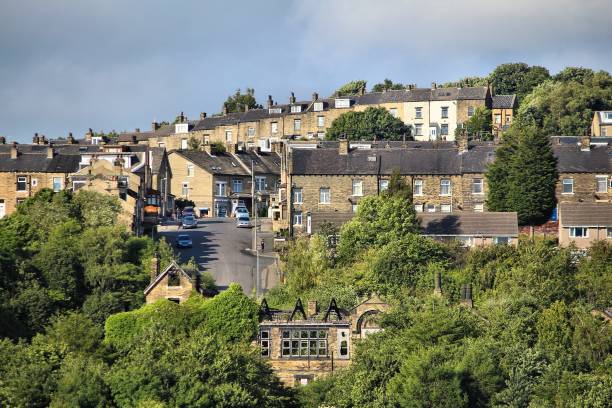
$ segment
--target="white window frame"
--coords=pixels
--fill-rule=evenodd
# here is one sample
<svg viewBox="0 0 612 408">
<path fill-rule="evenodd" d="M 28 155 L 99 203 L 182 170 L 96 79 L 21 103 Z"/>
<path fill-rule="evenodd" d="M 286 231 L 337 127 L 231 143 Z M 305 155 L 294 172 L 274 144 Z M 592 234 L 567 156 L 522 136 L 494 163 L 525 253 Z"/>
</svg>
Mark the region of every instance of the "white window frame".
<svg viewBox="0 0 612 408">
<path fill-rule="evenodd" d="M 478 204 L 474 204 L 473 208 L 474 212 L 484 212 L 484 204 L 480 203 L 476 203 Z"/>
<path fill-rule="evenodd" d="M 302 106 L 300 105 L 292 105 L 291 108 L 291 113 L 301 113 L 302 109 Z"/>
<path fill-rule="evenodd" d="M 563 178 L 562 181 L 562 194 L 569 195 L 574 194 L 574 179 L 572 178 Z M 570 186 L 570 189 L 571 191 L 566 192 L 566 186 Z"/>
<path fill-rule="evenodd" d="M 452 194 L 452 183 L 450 179 L 440 179 L 440 196 L 451 196 Z M 445 189 L 449 190 L 445 193 L 444 191 Z"/>
<path fill-rule="evenodd" d="M 494 117 L 494 123 L 497 124 L 501 124 L 502 120 L 502 115 L 500 114 L 495 114 Z"/>
<path fill-rule="evenodd" d="M 352 195 L 355 196 L 363 196 L 363 181 L 359 179 L 353 179 L 352 182 Z"/>
<path fill-rule="evenodd" d="M 479 195 L 483 195 L 484 193 L 484 179 L 482 178 L 474 178 L 472 181 L 472 194 Z M 476 190 L 479 189 L 479 191 Z"/>
<path fill-rule="evenodd" d="M 233 133 L 231 129 L 226 129 L 225 132 L 225 138 L 226 142 L 232 142 L 233 140 Z"/>
<path fill-rule="evenodd" d="M 325 126 L 325 116 L 321 115 L 317 116 L 317 126 L 320 127 L 320 128 Z"/>
<path fill-rule="evenodd" d="M 315 112 L 319 112 L 324 110 L 324 106 L 323 102 L 315 102 L 313 105 L 313 109 Z"/>
<path fill-rule="evenodd" d="M 271 122 L 271 133 L 275 134 L 278 133 L 278 122 Z"/>
<path fill-rule="evenodd" d="M 53 177 L 52 182 L 52 187 L 54 192 L 58 192 L 62 190 L 63 186 L 62 178 L 60 177 Z M 59 188 L 56 189 L 56 185 L 59 185 Z"/>
<path fill-rule="evenodd" d="M 472 117 L 474 115 L 475 111 L 475 110 L 474 106 L 468 106 L 467 111 L 467 115 L 468 117 Z"/>
<path fill-rule="evenodd" d="M 266 182 L 266 177 L 264 176 L 256 176 L 255 179 L 255 191 L 259 192 L 265 190 Z"/>
<path fill-rule="evenodd" d="M 415 119 L 422 119 L 423 117 L 422 111 L 422 107 L 415 107 Z"/>
<path fill-rule="evenodd" d="M 303 215 L 301 211 L 295 211 L 293 215 L 293 225 L 296 226 L 302 226 L 303 224 Z"/>
<path fill-rule="evenodd" d="M 607 227 L 607 239 L 612 239 L 612 227 Z"/>
<path fill-rule="evenodd" d="M 335 99 L 335 108 L 350 108 L 350 99 L 346 98 L 338 98 L 340 99 Z"/>
<path fill-rule="evenodd" d="M 18 176 L 17 178 L 16 187 L 16 191 L 19 192 L 23 192 L 28 191 L 28 187 L 27 176 Z M 19 188 L 19 183 L 23 183 L 24 188 L 22 189 Z"/>
<path fill-rule="evenodd" d="M 415 212 L 420 213 L 422 213 L 424 210 L 424 205 L 422 204 L 415 204 L 414 206 Z"/>
<path fill-rule="evenodd" d="M 294 125 L 294 131 L 301 131 L 301 119 L 294 119 L 293 123 Z"/>
<path fill-rule="evenodd" d="M 384 191 L 388 189 L 389 181 L 390 180 L 384 179 L 379 181 L 379 191 Z"/>
<path fill-rule="evenodd" d="M 232 179 L 232 191 L 236 193 L 239 193 L 243 191 L 243 181 L 240 179 Z"/>
<path fill-rule="evenodd" d="M 247 130 L 247 136 L 250 137 L 250 138 L 255 136 L 255 128 L 253 127 L 248 127 Z"/>
<path fill-rule="evenodd" d="M 328 187 L 321 187 L 319 190 L 319 204 L 330 204 L 331 202 L 331 189 Z"/>
<path fill-rule="evenodd" d="M 429 205 L 428 203 L 425 207 L 426 212 L 435 213 L 436 211 L 436 205 L 431 203 Z"/>
<path fill-rule="evenodd" d="M 424 181 L 421 179 L 414 179 L 413 184 L 413 195 L 416 196 L 423 196 L 423 191 Z"/>
<path fill-rule="evenodd" d="M 187 177 L 194 177 L 195 173 L 195 166 L 193 164 L 189 163 L 188 165 L 187 163 Z"/>
<path fill-rule="evenodd" d="M 507 236 L 496 236 L 494 237 L 493 238 L 493 243 L 497 245 L 506 245 L 510 244 L 511 240 L 511 237 Z"/>
<path fill-rule="evenodd" d="M 37 187 L 38 185 L 38 179 L 34 178 L 32 178 L 31 181 L 31 186 L 33 187 Z"/>
<path fill-rule="evenodd" d="M 222 182 L 218 181 L 216 182 L 215 183 L 215 195 L 218 196 L 225 197 L 227 194 L 227 184 L 226 182 Z"/>
<path fill-rule="evenodd" d="M 396 108 L 391 108 L 390 107 L 389 112 L 394 118 L 397 118 L 398 116 L 398 109 Z"/>
<path fill-rule="evenodd" d="M 452 212 L 452 205 L 450 204 L 443 204 L 439 207 L 441 208 L 441 212 L 445 213 L 449 213 Z"/>
<path fill-rule="evenodd" d="M 596 192 L 599 193 L 607 193 L 608 191 L 608 186 L 609 184 L 607 175 L 597 175 L 596 178 Z M 600 189 L 600 184 L 603 180 L 603 183 L 604 189 Z"/>
<path fill-rule="evenodd" d="M 303 189 L 301 188 L 294 188 L 293 191 L 293 202 L 296 204 L 302 204 L 303 202 Z"/>
<path fill-rule="evenodd" d="M 449 107 L 447 106 L 442 106 L 441 109 L 441 118 L 444 119 L 448 119 L 449 115 L 448 117 L 449 111 Z"/>
<path fill-rule="evenodd" d="M 415 136 L 423 136 L 423 125 L 421 124 L 416 124 L 414 125 L 415 129 Z"/>
<path fill-rule="evenodd" d="M 181 195 L 184 197 L 189 197 L 189 182 L 183 182 L 181 186 Z"/>
<path fill-rule="evenodd" d="M 188 139 L 184 138 L 180 141 L 181 150 L 186 150 L 188 147 Z"/>
<path fill-rule="evenodd" d="M 589 233 L 588 232 L 589 228 L 587 227 L 570 227 L 569 230 L 569 234 L 570 238 L 587 238 L 589 237 Z M 577 236 L 576 233 L 577 230 L 581 230 L 585 233 L 583 235 Z"/>
<path fill-rule="evenodd" d="M 449 134 L 449 125 L 447 124 L 441 124 L 440 127 L 440 135 L 443 136 L 448 136 Z"/>
</svg>

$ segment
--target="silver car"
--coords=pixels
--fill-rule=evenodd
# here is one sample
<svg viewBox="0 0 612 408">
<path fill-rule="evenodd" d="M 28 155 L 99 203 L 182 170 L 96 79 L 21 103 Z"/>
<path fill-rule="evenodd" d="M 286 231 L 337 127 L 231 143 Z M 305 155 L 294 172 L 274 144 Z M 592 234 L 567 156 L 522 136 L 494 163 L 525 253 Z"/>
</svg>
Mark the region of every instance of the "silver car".
<svg viewBox="0 0 612 408">
<path fill-rule="evenodd" d="M 198 223 L 194 216 L 184 216 L 182 220 L 181 226 L 185 229 L 193 228 L 197 228 Z"/>
<path fill-rule="evenodd" d="M 237 224 L 235 225 L 239 228 L 250 228 L 251 226 L 250 218 L 247 216 L 243 215 L 239 215 L 237 219 Z"/>
</svg>

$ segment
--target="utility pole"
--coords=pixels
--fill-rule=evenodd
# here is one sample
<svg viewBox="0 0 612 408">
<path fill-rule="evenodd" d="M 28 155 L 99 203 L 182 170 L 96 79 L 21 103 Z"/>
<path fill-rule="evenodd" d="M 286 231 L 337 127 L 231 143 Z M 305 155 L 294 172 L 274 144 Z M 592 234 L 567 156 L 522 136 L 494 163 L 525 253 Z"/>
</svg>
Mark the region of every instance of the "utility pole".
<svg viewBox="0 0 612 408">
<path fill-rule="evenodd" d="M 260 291 L 259 287 L 260 285 L 259 248 L 257 244 L 257 221 L 258 213 L 256 208 L 255 189 L 254 161 L 252 160 L 251 166 L 252 180 L 252 186 L 251 190 L 252 194 L 252 211 L 254 215 L 255 222 L 253 228 L 254 231 L 253 236 L 253 249 L 256 255 L 256 261 L 255 288 L 256 298 L 259 298 Z"/>
</svg>

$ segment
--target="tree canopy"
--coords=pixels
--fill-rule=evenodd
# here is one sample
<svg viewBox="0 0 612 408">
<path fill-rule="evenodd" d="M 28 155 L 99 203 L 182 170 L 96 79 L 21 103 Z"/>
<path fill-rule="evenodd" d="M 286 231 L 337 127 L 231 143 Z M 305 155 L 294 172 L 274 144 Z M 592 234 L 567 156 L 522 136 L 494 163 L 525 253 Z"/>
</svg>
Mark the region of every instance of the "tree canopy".
<svg viewBox="0 0 612 408">
<path fill-rule="evenodd" d="M 372 92 L 380 92 L 388 90 L 400 90 L 405 88 L 405 85 L 404 85 L 400 83 L 395 83 L 391 80 L 386 78 L 383 82 L 375 84 L 372 88 Z"/>
<path fill-rule="evenodd" d="M 391 115 L 387 109 L 380 107 L 369 107 L 362 111 L 351 111 L 343 113 L 334 120 L 326 132 L 326 139 L 331 140 L 336 140 L 345 137 L 350 140 L 402 140 L 403 137 L 410 136 L 410 128 L 405 125 L 400 119 Z"/>
<path fill-rule="evenodd" d="M 536 86 L 551 78 L 548 69 L 540 66 L 530 66 L 525 63 L 506 63 L 498 66 L 491 72 L 489 79 L 495 94 L 516 94 L 520 103 Z"/>
<path fill-rule="evenodd" d="M 246 106 L 250 109 L 261 109 L 262 105 L 258 104 L 255 98 L 255 89 L 246 87 L 246 93 L 242 93 L 240 89 L 237 89 L 234 95 L 229 95 L 224 104 L 228 113 L 244 112 Z"/>
<path fill-rule="evenodd" d="M 347 83 L 342 86 L 335 91 L 334 95 L 339 96 L 352 96 L 359 95 L 364 92 L 365 92 L 367 81 L 363 80 L 355 80 Z"/>
</svg>

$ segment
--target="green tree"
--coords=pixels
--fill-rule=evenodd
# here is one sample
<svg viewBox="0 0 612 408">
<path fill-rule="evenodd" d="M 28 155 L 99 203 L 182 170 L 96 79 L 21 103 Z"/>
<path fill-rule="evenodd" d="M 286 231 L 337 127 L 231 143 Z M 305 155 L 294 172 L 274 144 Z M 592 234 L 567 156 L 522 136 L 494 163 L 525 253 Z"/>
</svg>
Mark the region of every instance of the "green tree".
<svg viewBox="0 0 612 408">
<path fill-rule="evenodd" d="M 581 83 L 586 83 L 594 77 L 595 73 L 592 69 L 580 67 L 567 67 L 552 77 L 554 81 L 562 82 L 566 82 L 575 81 Z"/>
<path fill-rule="evenodd" d="M 400 197 L 409 202 L 412 203 L 413 197 L 412 185 L 407 184 L 405 179 L 400 173 L 399 169 L 394 169 L 389 180 L 388 184 L 388 188 L 383 193 L 389 196 L 395 196 Z"/>
<path fill-rule="evenodd" d="M 478 107 L 473 114 L 464 125 L 465 130 L 468 136 L 480 136 L 487 139 L 491 132 L 491 127 L 492 119 L 491 110 L 485 107 Z M 461 129 L 457 128 L 457 131 L 461 131 Z"/>
<path fill-rule="evenodd" d="M 492 86 L 495 94 L 516 94 L 520 104 L 524 97 L 531 92 L 533 88 L 550 78 L 550 74 L 546 68 L 539 66 L 530 66 L 524 63 L 509 63 L 502 64 L 495 68 L 489 77 Z"/>
<path fill-rule="evenodd" d="M 557 177 L 556 160 L 552 152 L 549 138 L 533 125 L 515 125 L 504 136 L 501 147 L 497 150 L 495 162 L 488 167 L 486 175 L 489 188 L 487 203 L 488 208 L 493 211 L 518 211 L 519 223 L 533 225 L 546 221 L 555 205 L 555 188 Z"/>
<path fill-rule="evenodd" d="M 201 146 L 202 142 L 193 136 L 191 136 L 188 141 L 188 149 L 191 150 L 199 150 Z"/>
<path fill-rule="evenodd" d="M 612 293 L 612 251 L 611 244 L 602 240 L 592 244 L 588 251 L 588 255 L 580 260 L 578 271 L 576 275 L 577 288 L 581 298 L 590 305 L 601 310 L 609 306 L 609 294 Z"/>
<path fill-rule="evenodd" d="M 443 87 L 468 87 L 487 86 L 489 83 L 489 77 L 469 76 L 460 79 L 457 81 L 447 82 L 440 85 Z"/>
<path fill-rule="evenodd" d="M 315 235 L 310 238 L 298 238 L 293 244 L 289 246 L 285 259 L 286 280 L 287 288 L 291 293 L 297 296 L 306 290 L 310 289 L 322 283 L 329 272 L 330 265 L 327 255 L 326 239 L 321 235 Z"/>
<path fill-rule="evenodd" d="M 339 96 L 352 96 L 359 95 L 365 92 L 367 82 L 364 80 L 355 80 L 345 84 L 339 88 L 335 91 L 334 95 Z"/>
<path fill-rule="evenodd" d="M 350 140 L 402 140 L 403 137 L 410 136 L 410 129 L 399 119 L 390 114 L 387 109 L 379 107 L 369 107 L 362 111 L 353 111 L 345 112 L 335 119 L 327 130 L 326 135 L 326 139 L 331 140 L 336 140 L 345 137 Z"/>
<path fill-rule="evenodd" d="M 227 109 L 228 113 L 232 113 L 243 112 L 247 106 L 250 109 L 261 109 L 262 107 L 256 100 L 254 95 L 255 93 L 255 89 L 246 87 L 246 93 L 241 93 L 240 89 L 236 90 L 235 94 L 229 96 L 224 103 L 224 105 Z"/>
<path fill-rule="evenodd" d="M 380 83 L 375 84 L 372 88 L 372 92 L 382 92 L 388 90 L 401 90 L 405 88 L 405 85 L 404 85 L 400 83 L 394 83 L 392 80 L 388 79 L 384 79 L 384 81 Z"/>
</svg>

